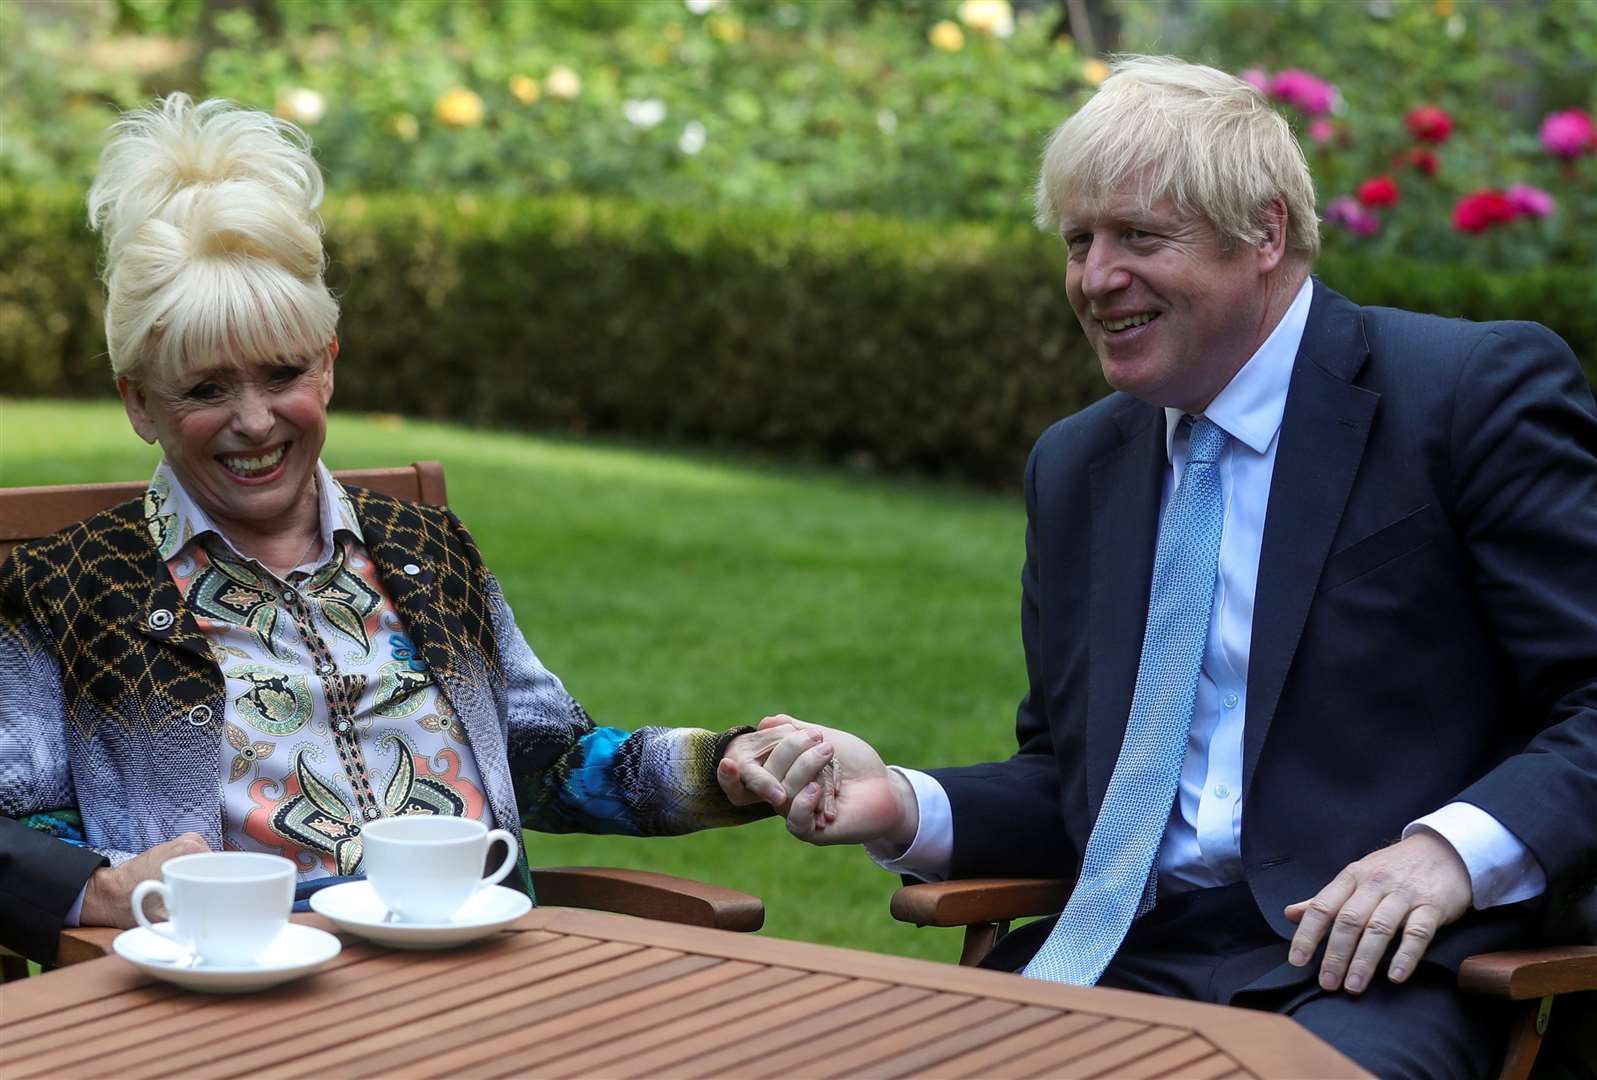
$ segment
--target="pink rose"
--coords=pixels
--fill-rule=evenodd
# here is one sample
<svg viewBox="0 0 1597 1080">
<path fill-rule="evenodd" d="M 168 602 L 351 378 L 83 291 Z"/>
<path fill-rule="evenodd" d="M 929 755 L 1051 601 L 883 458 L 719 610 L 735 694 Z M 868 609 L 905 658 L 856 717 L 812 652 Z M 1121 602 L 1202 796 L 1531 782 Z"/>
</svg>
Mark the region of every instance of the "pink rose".
<svg viewBox="0 0 1597 1080">
<path fill-rule="evenodd" d="M 1516 184 L 1509 187 L 1503 195 L 1519 214 L 1536 218 L 1546 218 L 1552 215 L 1556 207 L 1555 199 L 1548 193 L 1540 189 L 1522 184 Z"/>
<path fill-rule="evenodd" d="M 1262 93 L 1267 93 L 1269 83 L 1268 74 L 1261 68 L 1249 68 L 1240 73 L 1240 78 L 1254 87 Z"/>
<path fill-rule="evenodd" d="M 1545 148 L 1554 155 L 1567 160 L 1577 158 L 1589 148 L 1597 149 L 1597 128 L 1588 114 L 1577 108 L 1549 114 L 1544 120 L 1540 130 L 1540 138 Z"/>
<path fill-rule="evenodd" d="M 1337 92 L 1333 85 L 1307 72 L 1295 69 L 1290 69 L 1278 73 L 1269 81 L 1267 93 L 1273 98 L 1290 105 L 1307 115 L 1316 116 L 1330 112 L 1336 100 Z"/>
<path fill-rule="evenodd" d="M 1340 225 L 1357 235 L 1364 236 L 1372 236 L 1380 231 L 1380 220 L 1353 197 L 1343 196 L 1331 201 L 1327 207 L 1325 217 L 1327 222 Z"/>
</svg>

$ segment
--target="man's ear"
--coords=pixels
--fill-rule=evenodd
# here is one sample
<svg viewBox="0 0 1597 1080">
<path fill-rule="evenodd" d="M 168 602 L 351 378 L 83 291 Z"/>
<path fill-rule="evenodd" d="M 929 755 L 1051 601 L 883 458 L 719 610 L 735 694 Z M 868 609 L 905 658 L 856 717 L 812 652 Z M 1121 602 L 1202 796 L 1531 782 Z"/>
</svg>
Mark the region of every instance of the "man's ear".
<svg viewBox="0 0 1597 1080">
<path fill-rule="evenodd" d="M 147 406 L 145 391 L 141 385 L 128 376 L 122 374 L 116 378 L 116 385 L 127 415 L 134 430 L 145 442 L 154 445 L 157 441 L 157 430 Z"/>
<path fill-rule="evenodd" d="M 1289 214 L 1284 199 L 1278 196 L 1262 208 L 1264 238 L 1258 245 L 1257 252 L 1261 274 L 1269 274 L 1279 267 L 1286 257 Z"/>
</svg>

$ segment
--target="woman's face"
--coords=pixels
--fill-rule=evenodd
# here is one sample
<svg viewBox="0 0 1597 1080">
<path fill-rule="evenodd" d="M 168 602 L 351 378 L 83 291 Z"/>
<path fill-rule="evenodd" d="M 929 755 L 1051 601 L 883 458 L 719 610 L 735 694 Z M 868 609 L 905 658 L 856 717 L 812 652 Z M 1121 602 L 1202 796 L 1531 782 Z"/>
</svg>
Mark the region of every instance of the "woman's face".
<svg viewBox="0 0 1597 1080">
<path fill-rule="evenodd" d="M 337 354 L 336 338 L 322 356 L 195 367 L 180 377 L 118 378 L 118 387 L 134 430 L 147 442 L 158 443 L 181 484 L 218 526 L 260 536 L 292 532 L 314 522 L 318 508 L 314 472 L 326 435 L 326 409 L 333 391 L 333 362 Z"/>
</svg>

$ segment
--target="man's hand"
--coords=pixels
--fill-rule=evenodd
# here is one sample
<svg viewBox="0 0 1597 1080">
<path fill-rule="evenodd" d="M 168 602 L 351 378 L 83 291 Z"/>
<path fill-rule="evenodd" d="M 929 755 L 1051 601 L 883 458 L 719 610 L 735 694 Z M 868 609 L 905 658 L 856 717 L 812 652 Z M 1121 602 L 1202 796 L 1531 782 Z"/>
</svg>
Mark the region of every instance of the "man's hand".
<svg viewBox="0 0 1597 1080">
<path fill-rule="evenodd" d="M 96 870 L 87 883 L 80 915 L 80 926 L 109 926 L 127 929 L 137 925 L 130 904 L 131 894 L 136 886 L 144 880 L 159 878 L 162 864 L 177 856 L 206 852 L 210 850 L 205 840 L 196 833 L 188 832 L 145 851 L 115 866 Z"/>
<path fill-rule="evenodd" d="M 876 751 L 866 742 L 845 732 L 798 721 L 786 715 L 763 719 L 761 730 L 780 730 L 790 725 L 802 732 L 820 737 L 811 753 L 824 748 L 825 758 L 831 761 L 836 794 L 829 804 L 822 784 L 806 775 L 802 756 L 784 772 L 775 752 L 764 766 L 791 796 L 786 812 L 787 829 L 798 838 L 817 844 L 890 842 L 902 851 L 913 841 L 918 827 L 918 805 L 907 781 L 885 767 Z"/>
<path fill-rule="evenodd" d="M 1439 928 L 1457 920 L 1472 904 L 1472 883 L 1464 863 L 1448 842 L 1429 830 L 1420 830 L 1401 842 L 1375 852 L 1348 866 L 1314 897 L 1286 907 L 1286 918 L 1299 925 L 1288 957 L 1295 966 L 1307 966 L 1323 937 L 1330 931 L 1318 982 L 1326 991 L 1342 986 L 1354 994 L 1366 989 L 1394 937 L 1401 930 L 1401 941 L 1387 971 L 1392 982 L 1401 983 L 1411 975 Z"/>
</svg>

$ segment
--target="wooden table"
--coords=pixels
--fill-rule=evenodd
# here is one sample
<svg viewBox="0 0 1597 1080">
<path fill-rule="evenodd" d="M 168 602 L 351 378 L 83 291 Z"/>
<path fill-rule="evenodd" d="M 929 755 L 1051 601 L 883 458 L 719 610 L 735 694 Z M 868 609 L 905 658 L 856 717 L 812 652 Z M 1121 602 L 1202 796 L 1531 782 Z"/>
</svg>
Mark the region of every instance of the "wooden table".
<svg viewBox="0 0 1597 1080">
<path fill-rule="evenodd" d="M 573 1076 L 592 1077 L 789 1076 L 1354 1077 L 1366 1074 L 1284 1017 L 1113 991 L 1056 986 L 999 973 L 572 909 L 540 908 L 488 942 L 447 952 L 394 952 L 347 938 L 341 956 L 311 978 L 241 998 L 188 993 L 149 979 L 117 956 L 105 957 L 0 988 L 0 1074 L 10 1080 L 32 1077 L 283 1076 Z"/>
</svg>

